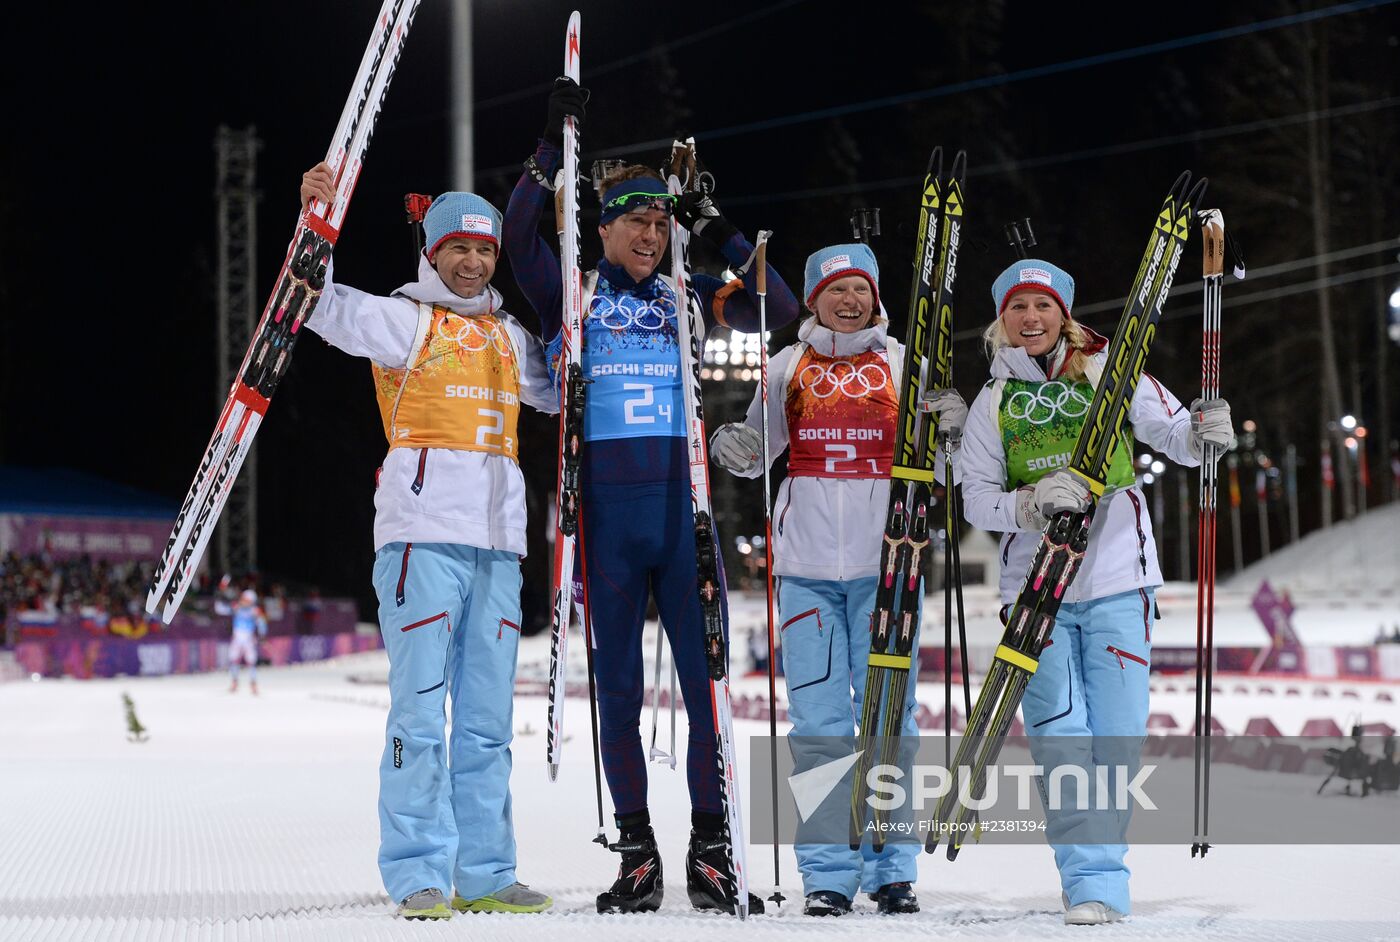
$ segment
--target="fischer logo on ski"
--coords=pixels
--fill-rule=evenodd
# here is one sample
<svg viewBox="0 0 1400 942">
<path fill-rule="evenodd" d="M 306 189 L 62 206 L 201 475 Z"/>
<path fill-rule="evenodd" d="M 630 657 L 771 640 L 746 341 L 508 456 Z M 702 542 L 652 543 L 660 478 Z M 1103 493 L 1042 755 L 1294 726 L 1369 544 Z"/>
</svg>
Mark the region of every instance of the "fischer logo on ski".
<svg viewBox="0 0 1400 942">
<path fill-rule="evenodd" d="M 865 776 L 872 765 L 892 762 L 915 659 L 913 651 L 923 593 L 924 571 L 929 557 L 935 463 L 939 447 L 935 418 L 920 407 L 926 392 L 951 386 L 953 293 L 963 207 L 962 182 L 966 172 L 966 153 L 958 152 L 946 177 L 943 171 L 943 149 L 936 146 L 930 156 L 920 200 L 920 215 L 914 250 L 916 281 L 911 295 L 904 353 L 905 360 L 891 476 L 890 500 L 882 542 L 880 574 L 873 613 L 864 697 L 859 724 L 856 767 L 850 805 L 850 847 L 858 849 L 865 836 L 871 813 Z M 883 847 L 882 810 L 873 809 L 872 845 L 877 851 Z"/>
</svg>

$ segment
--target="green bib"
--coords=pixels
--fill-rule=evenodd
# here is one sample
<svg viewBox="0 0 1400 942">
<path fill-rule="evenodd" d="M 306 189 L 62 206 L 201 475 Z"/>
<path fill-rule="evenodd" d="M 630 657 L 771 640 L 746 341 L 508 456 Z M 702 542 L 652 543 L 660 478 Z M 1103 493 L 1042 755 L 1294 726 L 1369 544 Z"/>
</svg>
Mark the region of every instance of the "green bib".
<svg viewBox="0 0 1400 942">
<path fill-rule="evenodd" d="M 1068 466 L 1094 394 L 1093 386 L 1086 381 L 1073 382 L 1065 380 L 1031 381 L 1012 378 L 1004 380 L 998 407 L 998 417 L 1005 459 L 1008 491 L 1034 483 L 1050 472 Z M 1129 486 L 1136 481 L 1131 459 L 1134 449 L 1134 441 L 1130 428 L 1125 430 L 1110 460 L 1107 486 L 1113 488 Z"/>
</svg>

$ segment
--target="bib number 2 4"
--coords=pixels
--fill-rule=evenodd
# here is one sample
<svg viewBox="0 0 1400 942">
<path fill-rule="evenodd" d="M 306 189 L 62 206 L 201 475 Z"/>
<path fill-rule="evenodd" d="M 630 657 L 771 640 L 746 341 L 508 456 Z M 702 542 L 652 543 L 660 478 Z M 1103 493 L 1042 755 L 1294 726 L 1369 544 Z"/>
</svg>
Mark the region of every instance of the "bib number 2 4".
<svg viewBox="0 0 1400 942">
<path fill-rule="evenodd" d="M 641 396 L 630 396 L 624 400 L 624 413 L 626 425 L 655 424 L 658 414 L 669 423 L 671 416 L 671 403 L 656 403 L 655 398 L 655 386 L 648 383 L 624 383 L 622 388 L 629 393 L 640 390 Z M 649 414 L 638 414 L 642 408 L 648 410 Z"/>
</svg>

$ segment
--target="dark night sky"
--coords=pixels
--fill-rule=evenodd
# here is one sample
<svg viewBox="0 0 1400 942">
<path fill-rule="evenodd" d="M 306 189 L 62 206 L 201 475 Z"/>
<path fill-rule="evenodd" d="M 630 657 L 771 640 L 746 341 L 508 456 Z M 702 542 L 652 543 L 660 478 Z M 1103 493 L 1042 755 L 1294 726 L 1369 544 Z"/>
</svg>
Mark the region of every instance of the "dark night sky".
<svg viewBox="0 0 1400 942">
<path fill-rule="evenodd" d="M 1126 18 L 1123 5 L 1006 3 L 999 16 L 911 1 L 857 5 L 829 0 L 715 0 L 707 4 L 585 2 L 583 77 L 594 93 L 584 137 L 585 159 L 598 150 L 669 136 L 683 120 L 719 181 L 719 203 L 744 230 L 776 229 L 771 259 L 794 284 L 809 251 L 850 235 L 844 221 L 855 204 L 884 207 L 887 233 L 875 246 L 886 271 L 883 293 L 900 329 L 915 188 L 907 184 L 803 200 L 790 195 L 803 189 L 906 178 L 920 173 L 932 143 L 969 149 L 969 247 L 960 272 L 958 329 L 985 323 L 987 285 L 1010 257 L 998 233 L 1012 216 L 1033 215 L 1047 255 L 1077 274 L 1081 304 L 1119 296 L 1130 281 L 1152 213 L 1176 173 L 1188 166 L 1211 175 L 1217 206 L 1258 198 L 1244 172 L 1191 140 L 1077 160 L 1063 155 L 1239 123 L 1213 82 L 1242 55 L 1245 39 L 1228 39 L 905 105 L 706 139 L 706 131 L 1040 66 L 1249 23 L 1327 4 L 1173 4 L 1170 17 Z M 179 499 L 223 399 L 213 380 L 214 130 L 255 123 L 264 143 L 259 162 L 259 299 L 267 294 L 294 225 L 299 174 L 322 156 L 379 3 L 370 0 L 279 0 L 275 3 L 44 5 L 7 16 L 5 144 L 0 150 L 0 463 L 75 467 Z M 372 476 L 384 445 L 366 367 L 312 337 L 302 344 L 259 437 L 263 568 L 348 593 L 367 595 Z M 447 3 L 423 0 L 380 121 L 337 253 L 337 276 L 363 289 L 386 293 L 413 272 L 401 201 L 406 191 L 439 192 L 448 186 Z M 476 0 L 474 20 L 477 168 L 513 168 L 478 178 L 476 187 L 501 207 L 542 125 L 545 89 L 560 67 L 562 35 L 571 3 Z M 1332 17 L 1328 27 L 1362 24 L 1355 54 L 1383 64 L 1373 81 L 1334 94 L 1333 105 L 1395 95 L 1400 6 Z M 1153 369 L 1187 400 L 1200 376 L 1194 318 L 1154 358 Z M 1301 216 L 1296 239 L 1264 240 L 1253 266 L 1311 254 Z M 958 345 L 958 384 L 969 397 L 985 376 L 985 363 L 972 342 Z M 715 34 L 616 70 L 606 65 L 709 28 Z M 1259 101 L 1262 114 L 1304 112 L 1281 73 L 1275 102 Z M 534 325 L 503 264 L 495 280 L 525 324 Z M 1229 138 L 1238 148 L 1292 147 L 1262 132 Z M 1336 245 L 1367 243 L 1367 233 L 1342 222 Z M 1390 202 L 1380 225 L 1393 236 L 1398 214 Z M 504 104 L 489 101 L 524 89 L 534 93 Z M 1254 405 L 1227 377 L 1225 392 Z M 1395 108 L 1378 112 L 1395 129 Z"/>
</svg>

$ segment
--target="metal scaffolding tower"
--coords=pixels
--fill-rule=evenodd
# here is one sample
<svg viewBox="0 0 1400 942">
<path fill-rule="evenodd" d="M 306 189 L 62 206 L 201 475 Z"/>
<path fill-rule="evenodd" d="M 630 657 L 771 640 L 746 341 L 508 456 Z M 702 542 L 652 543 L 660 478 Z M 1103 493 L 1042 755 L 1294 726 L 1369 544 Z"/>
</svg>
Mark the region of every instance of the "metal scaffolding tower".
<svg viewBox="0 0 1400 942">
<path fill-rule="evenodd" d="M 255 302 L 256 276 L 256 199 L 255 184 L 256 154 L 261 144 L 252 125 L 238 131 L 221 125 L 216 132 L 217 174 L 217 374 L 216 403 L 222 407 L 250 342 L 259 312 Z M 256 568 L 257 468 L 256 455 L 251 453 L 235 482 L 215 534 L 212 563 L 216 573 L 232 573 L 235 577 Z"/>
</svg>

